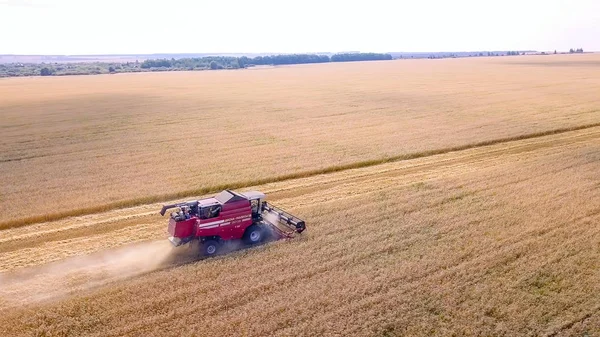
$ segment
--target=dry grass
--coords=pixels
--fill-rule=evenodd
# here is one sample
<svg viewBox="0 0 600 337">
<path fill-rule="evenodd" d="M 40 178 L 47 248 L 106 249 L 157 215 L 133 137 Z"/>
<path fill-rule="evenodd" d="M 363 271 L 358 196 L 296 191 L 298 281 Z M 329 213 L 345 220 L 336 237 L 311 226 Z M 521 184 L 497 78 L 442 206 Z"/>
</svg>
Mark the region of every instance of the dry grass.
<svg viewBox="0 0 600 337">
<path fill-rule="evenodd" d="M 344 168 L 359 162 L 375 162 L 498 139 L 598 123 L 600 80 L 599 55 L 570 55 L 566 56 L 403 61 L 295 66 L 248 71 L 148 74 L 61 78 L 0 79 L 0 127 L 3 140 L 0 144 L 0 222 L 5 227 L 155 201 L 161 199 L 198 193 L 226 184 L 238 186 L 265 182 L 273 178 L 314 173 L 331 167 Z"/>
<path fill-rule="evenodd" d="M 301 239 L 273 244 L 209 260 L 161 270 L 80 293 L 48 303 L 31 303 L 26 307 L 4 307 L 0 320 L 0 335 L 106 336 L 111 335 L 171 336 L 180 335 L 380 335 L 527 335 L 599 333 L 594 323 L 600 315 L 598 293 L 600 231 L 595 225 L 600 219 L 600 160 L 597 149 L 600 144 L 600 128 L 589 129 L 472 149 L 428 157 L 260 186 L 276 203 L 309 220 L 309 230 Z M 149 213 L 150 206 L 139 207 L 41 225 L 28 232 L 26 227 L 4 230 L 11 238 L 2 244 L 2 265 L 18 269 L 18 257 L 40 264 L 51 260 L 46 254 L 70 256 L 138 240 L 164 239 L 164 219 Z M 22 290 L 28 294 L 35 292 L 25 283 Z M 46 230 L 45 236 L 26 237 Z"/>
</svg>

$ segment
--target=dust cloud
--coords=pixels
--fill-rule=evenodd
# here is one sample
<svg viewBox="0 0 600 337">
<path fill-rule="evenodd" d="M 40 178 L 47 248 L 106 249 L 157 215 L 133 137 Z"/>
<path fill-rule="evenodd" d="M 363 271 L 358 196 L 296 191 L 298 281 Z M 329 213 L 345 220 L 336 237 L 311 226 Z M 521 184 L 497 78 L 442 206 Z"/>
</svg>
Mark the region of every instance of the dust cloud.
<svg viewBox="0 0 600 337">
<path fill-rule="evenodd" d="M 10 307 L 59 298 L 75 294 L 104 284 L 149 272 L 171 263 L 181 254 L 166 240 L 141 243 L 88 255 L 71 258 L 47 265 L 27 268 L 22 270 L 0 274 L 0 309 Z"/>
<path fill-rule="evenodd" d="M 74 257 L 41 266 L 29 267 L 15 271 L 0 273 L 0 312 L 5 309 L 37 302 L 56 300 L 79 294 L 83 292 L 112 282 L 129 278 L 159 269 L 189 263 L 198 260 L 200 248 L 198 242 L 193 242 L 181 247 L 174 247 L 166 239 L 130 245 L 83 256 Z M 250 247 L 239 240 L 224 241 L 220 249 L 219 255 Z M 263 243 L 281 239 L 281 233 L 270 226 L 264 226 L 267 231 Z M 265 220 L 275 225 L 280 221 L 276 214 L 265 214 Z"/>
<path fill-rule="evenodd" d="M 263 227 L 266 232 L 269 238 L 280 239 L 281 237 L 280 233 L 277 232 L 274 227 L 275 225 L 276 227 L 279 222 L 279 216 L 275 214 L 268 212 L 267 212 L 263 215 L 263 219 L 272 225 Z"/>
<path fill-rule="evenodd" d="M 263 218 L 268 222 L 274 225 L 278 223 L 279 221 L 279 216 L 275 214 L 269 212 L 265 212 L 267 213 L 263 215 Z"/>
</svg>

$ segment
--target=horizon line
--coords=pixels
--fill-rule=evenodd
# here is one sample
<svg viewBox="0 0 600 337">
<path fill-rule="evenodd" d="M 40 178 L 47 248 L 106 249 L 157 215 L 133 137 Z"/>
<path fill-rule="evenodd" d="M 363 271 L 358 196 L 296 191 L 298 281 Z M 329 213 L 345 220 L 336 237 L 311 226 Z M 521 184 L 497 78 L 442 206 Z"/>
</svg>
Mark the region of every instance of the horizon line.
<svg viewBox="0 0 600 337">
<path fill-rule="evenodd" d="M 42 54 L 12 53 L 8 53 L 0 54 L 0 56 L 128 56 L 151 55 L 193 55 L 197 54 L 214 55 L 221 55 L 234 54 L 238 55 L 245 54 L 261 54 L 280 55 L 303 54 L 330 54 L 353 53 L 369 53 L 392 54 L 416 54 L 439 53 L 464 53 L 487 52 L 502 52 L 506 51 L 529 52 L 539 52 L 538 50 L 530 49 L 519 49 L 515 50 L 511 49 L 491 49 L 489 50 L 456 50 L 452 51 L 448 50 L 432 51 L 393 51 L 381 52 L 361 51 L 353 50 L 343 51 L 297 52 L 163 52 L 141 53 L 129 53 L 85 54 L 60 54 L 56 53 Z M 593 53 L 598 51 L 589 51 Z"/>
</svg>

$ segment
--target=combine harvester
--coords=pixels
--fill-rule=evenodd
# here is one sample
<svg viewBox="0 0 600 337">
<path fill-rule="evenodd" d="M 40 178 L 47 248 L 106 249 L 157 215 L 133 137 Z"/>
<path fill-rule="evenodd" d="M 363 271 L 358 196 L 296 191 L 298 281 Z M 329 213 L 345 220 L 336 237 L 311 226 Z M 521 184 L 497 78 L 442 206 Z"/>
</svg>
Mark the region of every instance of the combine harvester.
<svg viewBox="0 0 600 337">
<path fill-rule="evenodd" d="M 225 190 L 215 196 L 216 197 L 163 206 L 160 213 L 163 217 L 168 209 L 178 209 L 171 213 L 168 226 L 169 240 L 176 247 L 196 240 L 200 241 L 200 253 L 205 256 L 212 256 L 217 254 L 221 246 L 228 241 L 243 239 L 245 243 L 251 245 L 260 243 L 269 235 L 277 239 L 294 237 L 295 233 L 302 233 L 305 229 L 305 222 L 298 218 L 280 209 L 268 204 L 265 200 L 265 194 L 255 191 L 239 193 L 229 190 Z"/>
</svg>

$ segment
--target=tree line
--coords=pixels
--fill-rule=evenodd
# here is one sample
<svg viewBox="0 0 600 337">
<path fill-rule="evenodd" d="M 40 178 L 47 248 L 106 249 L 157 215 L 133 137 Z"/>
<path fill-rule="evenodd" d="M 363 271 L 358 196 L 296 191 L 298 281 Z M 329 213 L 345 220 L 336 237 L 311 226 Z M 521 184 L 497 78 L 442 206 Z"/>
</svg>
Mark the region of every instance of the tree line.
<svg viewBox="0 0 600 337">
<path fill-rule="evenodd" d="M 139 72 L 144 70 L 140 68 L 140 62 L 128 62 L 124 63 L 118 62 L 92 62 L 62 63 L 54 62 L 52 63 L 10 63 L 0 64 L 0 77 L 50 76 L 83 75 L 90 75 L 116 73 L 123 72 Z"/>
<path fill-rule="evenodd" d="M 337 62 L 383 60 L 390 60 L 394 57 L 390 54 L 364 53 L 344 53 L 332 55 L 298 54 L 276 55 L 249 57 L 210 56 L 190 58 L 170 59 L 165 58 L 149 59 L 142 62 L 92 62 L 60 63 L 56 62 L 46 63 L 10 63 L 0 64 L 0 77 L 45 76 L 87 75 L 158 71 L 201 70 L 233 69 L 244 68 L 261 65 L 280 65 Z"/>
<path fill-rule="evenodd" d="M 203 69 L 231 69 L 244 68 L 257 65 L 279 65 L 302 64 L 316 63 L 339 62 L 382 60 L 392 60 L 392 55 L 388 54 L 370 53 L 343 53 L 330 56 L 326 55 L 304 54 L 292 54 L 249 57 L 244 56 L 240 57 L 224 57 L 226 56 L 173 59 L 152 59 L 143 61 L 141 65 L 142 69 L 163 68 L 173 68 L 186 70 Z"/>
</svg>

